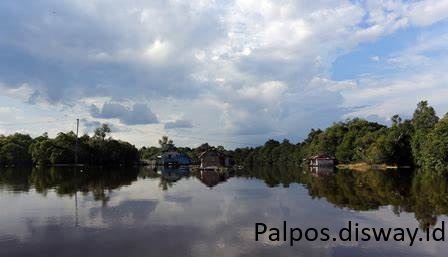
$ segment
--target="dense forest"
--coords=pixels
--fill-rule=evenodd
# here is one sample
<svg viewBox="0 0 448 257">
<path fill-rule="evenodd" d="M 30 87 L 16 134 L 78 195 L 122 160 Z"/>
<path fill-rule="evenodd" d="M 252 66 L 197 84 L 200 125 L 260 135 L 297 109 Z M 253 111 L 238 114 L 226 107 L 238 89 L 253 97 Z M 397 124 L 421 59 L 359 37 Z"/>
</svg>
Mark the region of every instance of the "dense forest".
<svg viewBox="0 0 448 257">
<path fill-rule="evenodd" d="M 0 136 L 0 165 L 5 166 L 39 164 L 37 165 L 75 164 L 75 154 L 77 137 L 74 132 L 65 133 L 61 132 L 54 138 L 49 138 L 46 132 L 40 137 L 32 138 L 31 136 L 17 133 L 9 136 Z M 92 137 L 86 134 L 78 138 L 78 163 L 82 164 L 99 165 L 128 165 L 133 164 L 138 161 L 138 149 L 129 143 L 114 139 L 107 136 L 111 131 L 108 125 L 105 124 L 96 129 Z"/>
<path fill-rule="evenodd" d="M 264 145 L 253 148 L 238 148 L 232 151 L 224 149 L 222 146 L 214 147 L 206 143 L 196 148 L 182 147 L 176 147 L 171 139 L 165 136 L 159 141 L 159 146 L 144 147 L 139 150 L 131 144 L 110 137 L 110 128 L 105 124 L 95 130 L 93 136 L 85 135 L 78 138 L 78 163 L 94 165 L 128 165 L 137 163 L 141 160 L 147 160 L 168 150 L 176 150 L 186 153 L 197 164 L 199 154 L 205 150 L 213 148 L 227 155 L 233 155 L 237 164 L 248 166 L 282 165 L 287 166 L 299 165 L 307 158 L 315 154 L 327 154 L 336 158 L 339 163 L 354 163 L 363 162 L 371 164 L 384 164 L 402 166 L 415 166 L 439 170 L 448 170 L 448 115 L 440 119 L 433 108 L 425 101 L 420 101 L 411 119 L 403 120 L 399 115 L 394 115 L 391 119 L 392 123 L 389 127 L 378 123 L 356 118 L 335 123 L 324 130 L 313 128 L 304 141 L 295 144 L 285 139 L 281 142 L 270 139 Z M 49 138 L 47 134 L 34 138 L 23 134 L 15 134 L 7 136 L 0 136 L 0 165 L 7 166 L 22 164 L 38 164 L 42 165 L 69 164 L 75 163 L 76 136 L 75 132 L 61 133 L 54 138 Z"/>
<path fill-rule="evenodd" d="M 391 119 L 392 123 L 390 127 L 377 123 L 358 118 L 335 123 L 331 126 L 324 130 L 313 128 L 304 141 L 293 145 L 287 140 L 280 142 L 273 140 L 269 140 L 262 146 L 254 148 L 245 148 L 235 149 L 234 154 L 237 162 L 250 166 L 281 164 L 293 165 L 301 163 L 304 159 L 315 154 L 324 153 L 336 157 L 339 163 L 349 163 L 364 162 L 372 164 L 385 164 L 403 166 L 416 166 L 438 170 L 448 170 L 448 114 L 440 119 L 433 108 L 425 101 L 421 101 L 414 112 L 412 118 L 404 120 L 398 115 L 394 115 Z"/>
</svg>

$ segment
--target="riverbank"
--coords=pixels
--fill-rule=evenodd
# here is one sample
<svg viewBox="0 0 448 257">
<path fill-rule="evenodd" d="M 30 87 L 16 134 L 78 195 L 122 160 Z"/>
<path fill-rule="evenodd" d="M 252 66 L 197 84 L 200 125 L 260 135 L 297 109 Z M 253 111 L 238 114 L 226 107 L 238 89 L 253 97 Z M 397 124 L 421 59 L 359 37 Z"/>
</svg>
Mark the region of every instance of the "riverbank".
<svg viewBox="0 0 448 257">
<path fill-rule="evenodd" d="M 344 164 L 340 164 L 336 166 L 339 169 L 345 169 L 357 171 L 361 171 L 378 170 L 386 170 L 404 168 L 410 168 L 410 166 L 399 166 L 395 165 L 379 164 L 370 164 L 362 162 L 360 163 Z"/>
</svg>

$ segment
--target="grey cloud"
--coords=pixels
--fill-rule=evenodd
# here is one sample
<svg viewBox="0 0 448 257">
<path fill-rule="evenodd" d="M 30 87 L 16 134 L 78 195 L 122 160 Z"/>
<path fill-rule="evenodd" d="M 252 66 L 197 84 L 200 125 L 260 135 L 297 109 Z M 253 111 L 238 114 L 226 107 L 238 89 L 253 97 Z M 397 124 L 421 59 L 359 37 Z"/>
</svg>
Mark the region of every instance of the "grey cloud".
<svg viewBox="0 0 448 257">
<path fill-rule="evenodd" d="M 84 128 L 84 132 L 86 133 L 90 133 L 94 132 L 94 130 L 102 125 L 103 123 L 100 122 L 95 120 L 82 119 L 80 120 L 81 126 L 85 127 Z M 107 123 L 112 132 L 120 132 L 123 131 L 113 124 L 109 123 Z"/>
<path fill-rule="evenodd" d="M 0 25 L 0 51 L 3 55 L 0 59 L 0 77 L 3 83 L 10 85 L 29 83 L 50 103 L 61 103 L 65 104 L 87 96 L 103 96 L 137 98 L 142 100 L 153 97 L 170 96 L 178 98 L 196 96 L 199 89 L 198 82 L 193 81 L 190 75 L 196 68 L 195 50 L 205 47 L 225 35 L 218 18 L 213 11 L 199 11 L 186 3 L 172 5 L 166 1 L 138 1 L 124 6 L 118 1 L 110 1 L 106 2 L 96 1 L 86 4 L 80 2 L 50 1 L 43 0 L 25 5 L 16 1 L 0 1 L 0 15 L 3 21 Z M 169 44 L 168 55 L 161 61 L 145 56 L 148 50 L 158 39 Z M 184 15 L 189 12 L 195 12 L 194 15 Z"/>
<path fill-rule="evenodd" d="M 138 125 L 158 123 L 158 119 L 148 106 L 144 104 L 135 104 L 130 108 L 120 104 L 116 103 L 106 102 L 100 110 L 96 105 L 92 105 L 90 109 L 90 113 L 94 118 L 111 119 L 119 119 L 121 123 L 128 125 Z"/>
<path fill-rule="evenodd" d="M 187 120 L 179 119 L 181 120 L 177 120 L 170 122 L 165 123 L 164 128 L 167 129 L 185 128 L 193 128 L 193 123 L 192 125 L 191 121 Z"/>
<path fill-rule="evenodd" d="M 102 123 L 98 121 L 94 121 L 85 119 L 83 119 L 80 121 L 84 127 L 86 131 L 84 132 L 93 132 L 95 128 L 96 128 L 100 127 Z"/>
</svg>

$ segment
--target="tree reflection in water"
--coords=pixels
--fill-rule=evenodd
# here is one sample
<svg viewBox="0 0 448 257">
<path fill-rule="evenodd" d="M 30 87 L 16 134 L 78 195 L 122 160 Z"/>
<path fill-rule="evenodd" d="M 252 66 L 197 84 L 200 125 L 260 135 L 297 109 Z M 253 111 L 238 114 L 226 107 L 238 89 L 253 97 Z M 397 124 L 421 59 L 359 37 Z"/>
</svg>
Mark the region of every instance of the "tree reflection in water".
<svg viewBox="0 0 448 257">
<path fill-rule="evenodd" d="M 233 172 L 200 172 L 187 169 L 175 169 L 163 168 L 156 170 L 147 167 L 115 169 L 108 169 L 92 168 L 81 171 L 70 168 L 30 169 L 8 169 L 0 171 L 0 190 L 6 190 L 16 192 L 26 192 L 33 188 L 37 192 L 44 195 L 50 190 L 54 190 L 60 196 L 66 195 L 71 196 L 78 192 L 84 194 L 91 193 L 95 201 L 101 201 L 106 205 L 113 190 L 131 184 L 139 178 L 160 179 L 159 185 L 162 190 L 170 190 L 180 179 L 193 177 L 197 178 L 206 186 L 212 188 L 234 176 L 242 178 L 256 178 L 264 181 L 268 187 L 276 187 L 281 186 L 287 188 L 293 183 L 301 184 L 306 188 L 310 197 L 324 199 L 338 207 L 359 211 L 375 210 L 383 206 L 391 206 L 395 214 L 399 215 L 403 212 L 412 212 L 422 228 L 428 224 L 432 226 L 436 224 L 438 215 L 448 215 L 448 193 L 447 176 L 427 170 L 401 170 L 354 172 L 346 170 L 303 170 L 296 167 L 292 168 L 274 166 L 246 169 Z"/>
<path fill-rule="evenodd" d="M 437 216 L 448 214 L 448 199 L 447 176 L 428 170 L 399 170 L 355 172 L 346 170 L 317 170 L 303 171 L 292 168 L 273 167 L 272 169 L 260 168 L 239 173 L 243 176 L 263 179 L 268 186 L 277 186 L 281 184 L 286 188 L 292 183 L 300 183 L 308 190 L 308 194 L 314 198 L 322 198 L 338 207 L 359 211 L 375 210 L 383 206 L 391 206 L 395 214 L 398 215 L 403 212 L 413 212 L 421 227 L 434 226 L 437 221 Z"/>
</svg>

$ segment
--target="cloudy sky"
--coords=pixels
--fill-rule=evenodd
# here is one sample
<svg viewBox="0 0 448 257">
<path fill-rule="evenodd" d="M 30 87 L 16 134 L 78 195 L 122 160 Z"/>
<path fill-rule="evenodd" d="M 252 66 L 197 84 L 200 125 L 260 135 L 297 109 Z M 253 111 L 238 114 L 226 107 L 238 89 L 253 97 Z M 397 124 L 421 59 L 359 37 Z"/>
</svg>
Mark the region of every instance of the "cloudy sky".
<svg viewBox="0 0 448 257">
<path fill-rule="evenodd" d="M 303 138 L 311 128 L 325 127 L 336 121 L 358 116 L 387 124 L 389 117 L 396 113 L 408 118 L 419 100 L 427 98 L 441 116 L 448 110 L 448 0 L 398 1 L 379 0 L 343 1 L 236 0 L 232 1 L 206 0 L 125 0 L 38 0 L 32 1 L 2 0 L 0 6 L 0 133 L 8 134 L 17 131 L 38 135 L 46 131 L 52 134 L 75 129 L 75 118 L 81 118 L 81 132 L 89 132 L 101 122 L 112 124 L 114 137 L 130 141 L 138 146 L 156 144 L 159 137 L 165 134 L 174 138 L 177 144 L 195 146 L 204 141 L 229 147 L 260 144 L 269 138 L 287 138 L 295 142 Z"/>
</svg>

